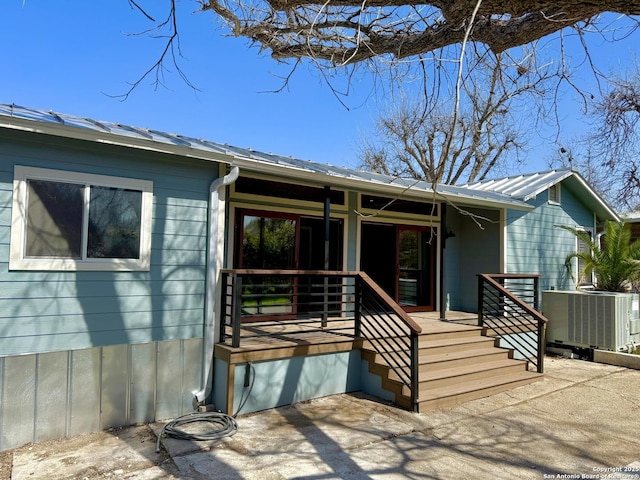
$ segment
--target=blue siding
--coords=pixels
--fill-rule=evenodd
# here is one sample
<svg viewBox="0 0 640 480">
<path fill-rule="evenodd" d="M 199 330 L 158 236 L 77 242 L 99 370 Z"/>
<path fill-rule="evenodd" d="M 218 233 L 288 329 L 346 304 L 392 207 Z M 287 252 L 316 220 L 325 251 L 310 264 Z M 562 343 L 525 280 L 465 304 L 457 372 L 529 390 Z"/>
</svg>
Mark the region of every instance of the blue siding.
<svg viewBox="0 0 640 480">
<path fill-rule="evenodd" d="M 216 389 L 217 397 L 215 401 L 216 405 L 226 407 L 227 413 L 238 414 L 245 414 L 335 394 L 357 391 L 362 389 L 360 378 L 362 364 L 359 351 L 353 350 L 348 352 L 295 357 L 269 361 L 254 362 L 252 366 L 253 372 L 252 379 L 253 383 L 250 390 L 244 387 L 244 376 L 246 364 L 234 365 L 234 392 L 233 406 L 226 405 L 226 389 Z M 221 370 L 226 370 L 226 364 L 216 358 L 216 377 Z M 243 400 L 246 401 L 239 410 Z"/>
<path fill-rule="evenodd" d="M 447 240 L 446 255 L 448 262 L 445 266 L 445 281 L 447 288 L 445 293 L 449 293 L 449 309 L 470 312 L 477 312 L 477 296 L 478 274 L 487 273 L 500 273 L 500 211 L 468 208 L 464 208 L 465 212 L 476 216 L 477 222 L 467 214 L 463 215 L 452 209 L 448 210 L 448 217 L 447 222 L 457 236 Z"/>
<path fill-rule="evenodd" d="M 109 345 L 144 343 L 154 341 L 201 337 L 204 312 L 208 188 L 218 171 L 217 163 L 192 161 L 186 162 L 151 152 L 141 152 L 82 142 L 65 142 L 47 137 L 16 133 L 14 138 L 0 137 L 0 355 L 67 350 Z M 14 165 L 21 165 L 154 181 L 154 192 L 151 268 L 149 272 L 64 272 L 8 271 L 13 173 Z"/>
<path fill-rule="evenodd" d="M 446 246 L 444 252 L 445 285 L 444 289 L 445 307 L 450 310 L 462 310 L 463 304 L 461 296 L 462 287 L 460 281 L 460 248 L 461 240 L 460 236 L 462 220 L 461 215 L 452 208 L 447 208 L 447 227 L 457 235 L 446 240 Z"/>
<path fill-rule="evenodd" d="M 575 285 L 564 265 L 566 256 L 576 250 L 576 237 L 558 226 L 563 225 L 574 227 L 581 226 L 594 232 L 594 215 L 566 185 L 561 185 L 561 205 L 549 204 L 546 191 L 530 202 L 536 208 L 529 212 L 508 211 L 507 218 L 506 250 L 507 254 L 506 273 L 528 273 L 541 274 L 540 286 L 542 290 L 553 288 L 558 289 L 574 289 Z"/>
</svg>

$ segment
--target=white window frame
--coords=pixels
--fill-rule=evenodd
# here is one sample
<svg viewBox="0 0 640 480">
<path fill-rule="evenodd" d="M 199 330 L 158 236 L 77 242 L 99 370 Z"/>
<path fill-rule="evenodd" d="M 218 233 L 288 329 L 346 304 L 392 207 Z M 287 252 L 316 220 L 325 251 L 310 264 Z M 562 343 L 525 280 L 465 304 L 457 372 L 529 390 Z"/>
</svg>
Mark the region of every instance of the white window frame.
<svg viewBox="0 0 640 480">
<path fill-rule="evenodd" d="M 577 272 L 576 279 L 576 284 L 580 287 L 585 287 L 594 286 L 594 277 L 593 273 L 587 278 L 581 279 L 580 264 L 580 259 L 576 258 L 575 261 L 575 271 Z M 575 251 L 580 252 L 584 250 L 587 251 L 589 246 L 583 242 L 580 238 L 576 237 L 576 242 Z M 577 226 L 575 231 L 586 233 L 588 233 L 590 238 L 593 239 L 593 232 L 589 229 L 581 226 Z"/>
<path fill-rule="evenodd" d="M 146 271 L 150 270 L 153 197 L 153 181 L 48 169 L 22 166 L 14 166 L 12 214 L 9 270 L 81 271 Z M 86 248 L 83 248 L 83 259 L 57 258 L 25 258 L 27 206 L 27 184 L 28 180 L 37 180 L 50 181 L 135 190 L 142 191 L 140 245 L 140 256 L 136 259 L 102 258 L 86 258 Z M 83 222 L 83 245 L 86 245 L 87 229 L 87 218 Z M 84 213 L 86 218 L 88 210 L 88 194 L 85 198 Z"/>
<path fill-rule="evenodd" d="M 550 204 L 555 205 L 560 205 L 561 203 L 561 186 L 560 182 L 555 184 L 548 188 L 548 200 Z M 551 195 L 552 197 L 552 190 L 556 190 L 556 200 L 552 200 Z"/>
</svg>

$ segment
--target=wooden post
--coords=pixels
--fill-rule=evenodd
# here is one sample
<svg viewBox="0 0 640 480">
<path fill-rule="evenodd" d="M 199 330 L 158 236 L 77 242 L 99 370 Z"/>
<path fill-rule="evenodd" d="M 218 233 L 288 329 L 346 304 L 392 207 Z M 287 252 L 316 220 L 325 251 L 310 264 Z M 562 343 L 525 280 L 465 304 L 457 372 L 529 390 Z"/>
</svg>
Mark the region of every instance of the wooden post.
<svg viewBox="0 0 640 480">
<path fill-rule="evenodd" d="M 325 186 L 324 189 L 325 196 L 324 201 L 324 270 L 330 270 L 330 216 L 331 194 L 329 186 Z M 329 287 L 329 280 L 326 275 L 324 278 L 324 290 L 322 322 L 321 323 L 322 328 L 326 328 L 328 319 L 329 297 L 328 293 Z"/>
<path fill-rule="evenodd" d="M 484 280 L 482 275 L 478 275 L 478 283 L 477 302 L 478 308 L 477 306 L 478 316 L 478 326 L 483 327 L 483 306 Z"/>
<path fill-rule="evenodd" d="M 238 275 L 234 275 L 233 292 L 232 337 L 232 346 L 237 349 L 240 345 L 241 314 L 242 312 L 242 276 Z"/>
<path fill-rule="evenodd" d="M 446 303 L 445 280 L 445 255 L 446 241 L 447 233 L 446 235 L 447 226 L 446 228 L 447 220 L 447 206 L 444 202 L 440 204 L 441 213 L 440 211 L 440 264 L 439 279 L 440 293 L 439 297 L 440 309 L 440 320 L 446 320 Z"/>
</svg>

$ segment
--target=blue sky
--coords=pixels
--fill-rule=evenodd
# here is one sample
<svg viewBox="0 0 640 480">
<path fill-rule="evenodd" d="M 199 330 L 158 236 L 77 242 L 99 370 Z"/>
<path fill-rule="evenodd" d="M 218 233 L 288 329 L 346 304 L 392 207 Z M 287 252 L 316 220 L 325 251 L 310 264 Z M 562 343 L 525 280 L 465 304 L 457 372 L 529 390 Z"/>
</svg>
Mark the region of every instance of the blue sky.
<svg viewBox="0 0 640 480">
<path fill-rule="evenodd" d="M 210 13 L 192 13 L 198 3 L 186 0 L 179 2 L 182 58 L 179 63 L 191 82 L 201 90 L 196 92 L 183 82 L 170 65 L 165 78 L 166 88 L 155 89 L 148 79 L 124 101 L 111 97 L 125 92 L 156 60 L 163 46 L 162 41 L 143 35 L 127 35 L 149 29 L 150 23 L 124 0 L 66 0 L 62 2 L 47 0 L 2 0 L 0 7 L 0 73 L 0 103 L 9 103 L 203 138 L 214 141 L 336 165 L 355 167 L 357 163 L 356 146 L 360 136 L 371 131 L 379 107 L 367 77 L 356 78 L 345 101 L 349 108 L 345 108 L 311 67 L 300 67 L 284 91 L 271 93 L 282 86 L 281 77 L 288 74 L 290 66 L 279 64 L 244 40 L 226 36 Z M 640 37 L 637 33 L 621 44 L 595 44 L 597 60 L 604 62 L 606 67 L 630 64 L 630 50 Z M 527 161 L 523 171 L 542 169 L 550 148 L 548 140 L 536 139 L 525 154 Z M 570 137 L 585 129 L 569 93 L 563 111 L 564 136 Z M 160 18 L 167 2 L 157 2 L 158 10 L 152 13 Z"/>
</svg>

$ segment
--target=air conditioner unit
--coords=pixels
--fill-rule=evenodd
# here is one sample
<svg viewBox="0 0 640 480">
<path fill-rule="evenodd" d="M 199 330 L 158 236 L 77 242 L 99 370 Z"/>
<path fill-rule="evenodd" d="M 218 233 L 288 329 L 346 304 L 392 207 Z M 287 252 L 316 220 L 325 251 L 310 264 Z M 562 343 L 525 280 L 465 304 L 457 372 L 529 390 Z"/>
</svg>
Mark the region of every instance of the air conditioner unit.
<svg viewBox="0 0 640 480">
<path fill-rule="evenodd" d="M 546 331 L 547 342 L 582 348 L 595 348 L 616 351 L 627 350 L 631 343 L 640 343 L 640 298 L 638 294 L 605 292 L 555 291 L 544 291 L 542 295 L 542 311 L 549 320 Z"/>
</svg>

